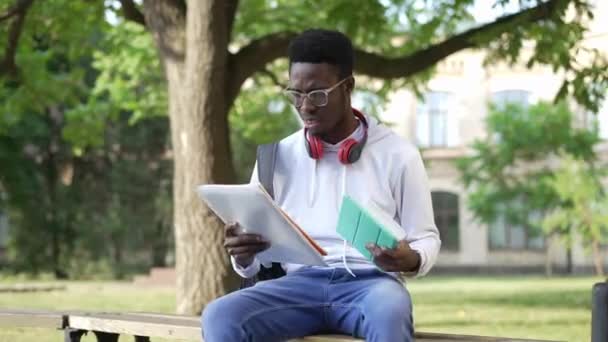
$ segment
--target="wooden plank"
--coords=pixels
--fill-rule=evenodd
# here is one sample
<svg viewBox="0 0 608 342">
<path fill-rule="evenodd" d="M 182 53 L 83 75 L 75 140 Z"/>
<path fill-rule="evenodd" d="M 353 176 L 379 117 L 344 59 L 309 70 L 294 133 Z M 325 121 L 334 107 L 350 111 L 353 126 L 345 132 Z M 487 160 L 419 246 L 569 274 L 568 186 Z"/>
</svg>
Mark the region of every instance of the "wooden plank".
<svg viewBox="0 0 608 342">
<path fill-rule="evenodd" d="M 149 317 L 162 319 L 166 319 L 180 321 L 193 322 L 200 325 L 201 320 L 200 316 L 183 315 L 173 314 L 169 314 L 149 312 L 126 312 L 122 315 L 126 315 L 132 317 Z"/>
<path fill-rule="evenodd" d="M 362 339 L 354 338 L 349 336 L 341 335 L 317 335 L 313 336 L 310 336 L 302 338 L 289 340 L 289 342 L 346 342 L 361 341 L 365 341 Z"/>
<path fill-rule="evenodd" d="M 79 316 L 70 316 L 69 327 L 90 330 L 94 330 L 134 335 L 157 337 L 172 339 L 187 339 L 200 340 L 201 333 L 199 316 L 174 315 L 153 313 L 83 313 Z M 501 337 L 478 336 L 417 332 L 414 340 L 421 342 L 446 342 L 450 341 L 471 342 L 539 342 L 538 340 L 520 339 L 513 339 Z M 317 335 L 291 340 L 291 342 L 351 342 L 364 340 L 342 335 Z"/>
<path fill-rule="evenodd" d="M 135 312 L 101 312 L 79 311 L 72 311 L 69 316 L 82 316 L 117 320 L 134 321 L 138 321 L 152 323 L 163 323 L 172 324 L 180 326 L 189 326 L 200 327 L 200 316 L 179 315 L 155 313 Z"/>
<path fill-rule="evenodd" d="M 525 339 L 502 337 L 478 336 L 437 333 L 421 332 L 415 332 L 415 338 L 417 341 L 432 342 L 438 342 L 455 341 L 478 342 L 554 342 L 556 341 L 540 340 Z"/>
<path fill-rule="evenodd" d="M 76 329 L 140 336 L 160 337 L 170 339 L 183 339 L 200 341 L 201 335 L 200 318 L 196 316 L 173 315 L 154 313 L 115 313 L 93 312 L 66 312 L 42 310 L 0 309 L 0 327 L 37 327 L 59 329 L 68 327 Z M 438 342 L 459 341 L 482 342 L 532 342 L 537 340 L 461 335 L 418 332 L 415 335 L 415 340 L 421 342 Z M 318 335 L 292 340 L 290 342 L 351 342 L 364 340 L 341 335 Z"/>
<path fill-rule="evenodd" d="M 415 335 L 415 341 L 424 342 L 447 342 L 451 341 L 470 342 L 551 342 L 549 341 L 544 341 L 524 339 L 516 339 L 501 337 L 478 336 L 435 333 L 418 332 Z M 317 336 L 311 336 L 303 338 L 291 340 L 290 342 L 342 342 L 363 341 L 363 339 L 352 338 L 352 337 L 341 335 L 319 335 Z"/>
<path fill-rule="evenodd" d="M 13 285 L 4 285 L 0 286 L 0 293 L 12 293 L 35 292 L 43 292 L 58 291 L 62 291 L 66 290 L 66 285 L 56 285 L 34 284 L 15 284 Z"/>
<path fill-rule="evenodd" d="M 171 339 L 188 339 L 200 341 L 202 332 L 200 326 L 200 319 L 195 316 L 168 315 L 148 313 L 129 313 L 123 314 L 101 313 L 93 313 L 84 315 L 70 315 L 68 319 L 68 325 L 70 328 L 94 331 L 98 331 L 111 332 L 123 334 L 156 337 Z M 304 342 L 341 342 L 364 341 L 361 339 L 356 339 L 346 336 L 326 335 L 324 336 L 313 336 L 295 340 L 293 342 L 299 341 Z"/>
<path fill-rule="evenodd" d="M 64 317 L 64 313 L 55 311 L 35 310 L 9 309 L 0 309 L 0 327 L 34 327 L 58 329 L 62 328 Z"/>
<path fill-rule="evenodd" d="M 191 322 L 180 320 L 170 319 L 166 319 L 155 317 L 143 317 L 134 315 L 112 314 L 92 314 L 88 315 L 70 315 L 68 318 L 68 326 L 71 328 L 92 331 L 112 332 L 122 334 L 165 338 L 170 339 L 184 339 L 201 340 L 201 333 L 200 322 Z"/>
</svg>

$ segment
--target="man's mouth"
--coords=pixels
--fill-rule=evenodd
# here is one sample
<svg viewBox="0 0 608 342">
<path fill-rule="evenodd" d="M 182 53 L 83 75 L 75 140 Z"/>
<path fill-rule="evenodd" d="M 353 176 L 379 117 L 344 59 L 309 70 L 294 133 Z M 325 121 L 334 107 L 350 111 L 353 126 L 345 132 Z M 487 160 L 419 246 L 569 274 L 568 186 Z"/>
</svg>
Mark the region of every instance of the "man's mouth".
<svg viewBox="0 0 608 342">
<path fill-rule="evenodd" d="M 318 126 L 321 123 L 317 120 L 313 120 L 307 119 L 309 120 L 304 120 L 304 124 L 306 128 L 310 128 Z"/>
</svg>

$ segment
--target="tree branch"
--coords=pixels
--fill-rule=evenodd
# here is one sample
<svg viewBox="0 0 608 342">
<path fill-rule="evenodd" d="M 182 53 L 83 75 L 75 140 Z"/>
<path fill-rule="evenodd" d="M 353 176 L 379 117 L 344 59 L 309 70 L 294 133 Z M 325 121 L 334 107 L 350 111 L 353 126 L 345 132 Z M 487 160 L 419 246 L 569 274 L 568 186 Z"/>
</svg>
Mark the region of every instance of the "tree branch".
<svg viewBox="0 0 608 342">
<path fill-rule="evenodd" d="M 493 32 L 495 36 L 507 32 L 516 25 L 527 24 L 550 18 L 555 11 L 560 2 L 564 4 L 564 0 L 552 0 L 531 8 L 509 15 L 500 18 L 493 22 L 469 30 L 451 37 L 441 42 L 407 56 L 395 58 L 389 58 L 358 50 L 356 52 L 355 59 L 356 63 L 355 67 L 358 72 L 371 76 L 385 79 L 407 77 L 425 70 L 458 51 L 483 45 L 479 38 L 488 32 Z"/>
<path fill-rule="evenodd" d="M 13 6 L 0 15 L 0 21 L 3 21 L 12 17 L 22 12 L 26 9 L 31 5 L 31 1 L 25 0 L 17 0 L 14 6 Z"/>
<path fill-rule="evenodd" d="M 15 55 L 17 50 L 19 39 L 21 35 L 27 12 L 34 0 L 18 0 L 14 8 L 17 8 L 16 17 L 10 26 L 8 32 L 8 40 L 2 60 L 0 63 L 0 77 L 7 74 L 14 75 L 18 74 L 18 68 L 15 62 Z"/>
<path fill-rule="evenodd" d="M 122 11 L 124 18 L 140 24 L 146 26 L 145 18 L 143 14 L 132 0 L 120 0 L 121 6 Z"/>
<path fill-rule="evenodd" d="M 274 73 L 269 70 L 265 68 L 265 69 L 260 71 L 260 72 L 268 77 L 269 77 L 273 84 L 279 87 L 279 88 L 283 89 L 287 88 L 287 85 L 280 82 L 278 78 Z"/>
<path fill-rule="evenodd" d="M 180 63 L 184 60 L 185 52 L 185 36 L 186 14 L 186 3 L 182 0 L 144 0 L 144 12 L 146 25 L 156 41 L 163 58 L 167 58 Z"/>
<path fill-rule="evenodd" d="M 567 4 L 571 0 L 551 0 L 531 8 L 499 18 L 493 22 L 474 28 L 448 38 L 443 41 L 408 55 L 395 58 L 391 58 L 367 52 L 359 49 L 355 49 L 355 71 L 370 76 L 386 79 L 407 77 L 427 69 L 452 54 L 465 49 L 480 46 L 484 44 L 479 38 L 485 34 L 492 32 L 495 36 L 507 32 L 516 25 L 524 25 L 550 18 L 561 5 Z M 235 99 L 243 82 L 254 73 L 265 69 L 266 64 L 286 55 L 288 43 L 296 34 L 288 32 L 281 32 L 268 35 L 253 41 L 241 49 L 238 53 L 231 55 L 229 63 L 231 72 L 228 92 L 230 104 Z"/>
<path fill-rule="evenodd" d="M 238 93 L 243 82 L 257 71 L 265 70 L 265 65 L 279 58 L 287 55 L 287 47 L 290 41 L 297 34 L 290 32 L 282 32 L 280 33 L 274 33 L 253 41 L 246 46 L 240 49 L 238 53 L 230 55 L 228 63 L 230 72 L 229 77 L 227 93 L 228 104 L 232 104 Z"/>
</svg>

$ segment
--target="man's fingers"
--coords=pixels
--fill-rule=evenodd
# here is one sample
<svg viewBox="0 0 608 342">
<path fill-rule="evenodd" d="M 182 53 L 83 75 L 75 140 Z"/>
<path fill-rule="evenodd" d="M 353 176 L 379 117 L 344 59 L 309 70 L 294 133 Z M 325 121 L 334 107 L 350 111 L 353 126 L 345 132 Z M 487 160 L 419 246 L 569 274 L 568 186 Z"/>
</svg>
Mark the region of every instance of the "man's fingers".
<svg viewBox="0 0 608 342">
<path fill-rule="evenodd" d="M 411 247 L 408 241 L 404 239 L 400 241 L 396 249 L 395 247 L 395 250 L 411 250 Z"/>
<path fill-rule="evenodd" d="M 379 263 L 386 265 L 396 266 L 397 264 L 397 260 L 390 256 L 385 254 L 380 254 L 376 256 L 374 256 L 374 262 Z"/>
<path fill-rule="evenodd" d="M 374 244 L 369 244 L 365 247 L 369 250 L 373 257 L 373 262 L 378 266 L 385 271 L 389 272 L 398 270 L 397 260 L 395 259 L 394 254 L 395 251 L 391 249 L 382 248 Z"/>
<path fill-rule="evenodd" d="M 394 257 L 394 254 L 395 250 L 389 249 L 382 247 L 377 246 L 376 244 L 371 243 L 366 245 L 366 247 L 374 257 L 381 257 L 379 256 L 386 257 L 390 257 L 390 258 Z"/>
<path fill-rule="evenodd" d="M 268 244 L 260 244 L 258 245 L 253 245 L 234 247 L 229 247 L 227 250 L 229 254 L 235 256 L 235 257 L 246 256 L 250 256 L 266 250 L 269 246 Z"/>
<path fill-rule="evenodd" d="M 398 272 L 399 270 L 400 269 L 396 266 L 391 264 L 387 264 L 383 263 L 375 262 L 377 266 L 386 272 Z"/>
<path fill-rule="evenodd" d="M 238 231 L 239 226 L 238 223 L 230 223 L 225 226 L 225 237 L 227 237 L 236 236 Z"/>
<path fill-rule="evenodd" d="M 374 263 L 385 271 L 389 272 L 393 271 L 397 271 L 399 269 L 397 261 L 393 258 L 385 254 L 381 253 L 376 256 L 374 256 L 373 261 Z"/>
<path fill-rule="evenodd" d="M 267 242 L 260 235 L 254 234 L 241 234 L 231 237 L 227 237 L 224 242 L 224 248 L 233 247 L 237 247 L 243 245 L 247 245 L 266 244 Z"/>
</svg>

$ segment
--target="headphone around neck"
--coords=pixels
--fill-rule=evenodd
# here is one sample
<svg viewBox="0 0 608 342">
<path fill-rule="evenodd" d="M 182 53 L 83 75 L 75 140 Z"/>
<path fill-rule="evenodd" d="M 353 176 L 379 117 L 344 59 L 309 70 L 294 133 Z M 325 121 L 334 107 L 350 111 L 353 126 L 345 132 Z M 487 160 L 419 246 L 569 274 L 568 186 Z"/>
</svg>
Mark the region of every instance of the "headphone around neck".
<svg viewBox="0 0 608 342">
<path fill-rule="evenodd" d="M 361 123 L 363 126 L 363 138 L 359 141 L 353 138 L 349 138 L 341 143 L 338 154 L 339 160 L 342 164 L 351 164 L 356 162 L 360 157 L 367 140 L 368 134 L 368 123 L 363 114 L 356 109 L 352 108 L 353 113 Z M 319 137 L 308 134 L 308 131 L 305 127 L 304 132 L 307 151 L 310 157 L 317 160 L 322 158 L 323 154 L 323 142 Z"/>
</svg>

